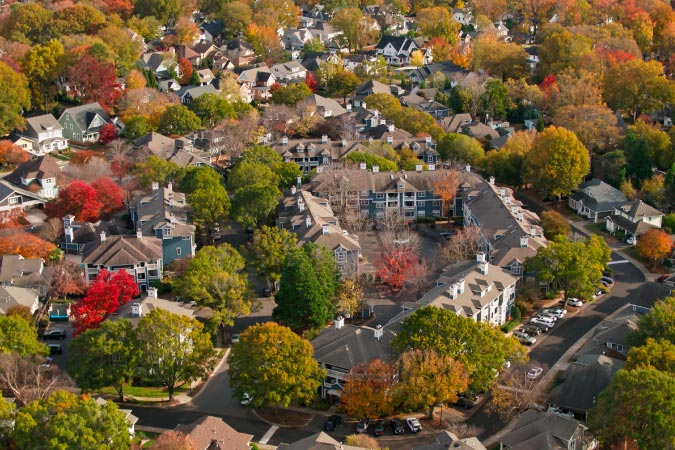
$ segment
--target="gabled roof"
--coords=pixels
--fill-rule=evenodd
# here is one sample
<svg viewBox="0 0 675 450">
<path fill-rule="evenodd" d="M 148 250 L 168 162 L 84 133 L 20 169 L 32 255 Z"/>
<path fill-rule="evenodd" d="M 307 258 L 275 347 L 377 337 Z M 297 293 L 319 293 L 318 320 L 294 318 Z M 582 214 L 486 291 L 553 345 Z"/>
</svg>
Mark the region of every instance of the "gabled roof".
<svg viewBox="0 0 675 450">
<path fill-rule="evenodd" d="M 0 257 L 0 283 L 12 283 L 16 278 L 28 276 L 32 274 L 41 274 L 44 267 L 44 261 L 40 258 L 31 258 L 27 259 L 20 255 L 4 255 Z"/>
<path fill-rule="evenodd" d="M 68 108 L 63 112 L 59 118 L 59 121 L 65 114 L 69 114 L 77 124 L 81 130 L 87 130 L 91 124 L 93 119 L 98 115 L 103 119 L 105 123 L 110 123 L 110 118 L 98 102 L 91 103 L 74 107 Z"/>
<path fill-rule="evenodd" d="M 18 187 L 8 182 L 3 179 L 0 179 L 0 202 L 4 200 L 14 194 L 18 194 L 24 196 L 29 197 L 36 201 L 46 203 L 47 200 L 36 194 L 27 190 Z"/>
<path fill-rule="evenodd" d="M 391 86 L 387 85 L 376 80 L 369 80 L 355 87 L 355 95 L 362 95 L 366 93 L 369 95 L 376 93 L 380 93 L 391 94 Z"/>
<path fill-rule="evenodd" d="M 630 217 L 636 219 L 644 217 L 653 217 L 664 216 L 664 213 L 638 199 L 627 203 L 620 206 L 616 209 L 619 209 Z"/>
<path fill-rule="evenodd" d="M 651 309 L 657 301 L 672 295 L 675 295 L 675 290 L 672 286 L 662 283 L 647 281 L 639 286 L 628 299 L 628 304 L 643 310 Z"/>
<path fill-rule="evenodd" d="M 365 450 L 364 448 L 344 445 L 322 431 L 290 444 L 283 443 L 278 446 L 278 450 Z"/>
<path fill-rule="evenodd" d="M 341 106 L 338 102 L 333 99 L 324 97 L 316 94 L 312 94 L 303 101 L 306 105 L 314 105 L 317 111 L 322 115 L 326 115 L 326 113 L 330 112 L 330 116 L 334 117 L 345 113 L 346 109 Z"/>
<path fill-rule="evenodd" d="M 210 20 L 212 21 L 205 22 L 200 25 L 200 29 L 202 29 L 206 31 L 213 36 L 219 35 L 223 30 L 224 24 L 222 20 Z"/>
<path fill-rule="evenodd" d="M 542 413 L 531 410 L 528 410 L 521 414 L 511 432 L 497 439 L 501 443 L 507 446 L 512 450 L 564 450 L 568 449 L 567 441 L 573 438 L 579 427 L 586 428 L 576 420 L 548 413 Z"/>
<path fill-rule="evenodd" d="M 170 227 L 173 231 L 173 236 L 188 236 L 193 234 L 195 229 L 194 225 L 188 224 L 188 218 L 190 209 L 186 202 L 185 194 L 173 191 L 173 189 L 161 187 L 147 194 L 135 197 L 130 204 L 130 210 L 137 213 L 137 222 L 144 236 L 156 236 L 155 230 L 166 227 Z"/>
<path fill-rule="evenodd" d="M 42 180 L 46 178 L 61 178 L 61 170 L 55 158 L 49 155 L 44 155 L 19 165 L 14 171 L 5 177 L 5 180 L 18 186 L 22 186 L 21 179 L 27 180 L 31 180 L 35 179 Z"/>
<path fill-rule="evenodd" d="M 395 360 L 396 354 L 390 344 L 394 334 L 385 331 L 381 339 L 375 339 L 375 330 L 369 327 L 346 324 L 339 329 L 333 327 L 324 329 L 311 343 L 314 349 L 314 358 L 322 364 L 334 366 L 349 370 L 358 364 L 376 359 L 387 360 Z"/>
<path fill-rule="evenodd" d="M 158 260 L 162 258 L 162 244 L 161 240 L 154 237 L 144 237 L 140 240 L 135 236 L 109 236 L 104 241 L 85 249 L 82 260 L 84 264 L 89 264 L 109 267 L 114 266 L 134 265 L 153 260 Z"/>
<path fill-rule="evenodd" d="M 579 185 L 578 190 L 570 197 L 577 201 L 583 201 L 584 206 L 589 208 L 596 212 L 600 212 L 613 211 L 616 207 L 626 203 L 628 201 L 624 194 L 619 190 L 599 179 L 593 179 Z"/>
<path fill-rule="evenodd" d="M 36 131 L 36 133 L 43 131 L 62 129 L 62 127 L 53 115 L 51 113 L 38 116 L 25 118 L 25 120 L 29 128 L 31 128 Z"/>
<path fill-rule="evenodd" d="M 185 86 L 175 92 L 181 99 L 188 95 L 194 100 L 205 94 L 217 94 L 220 92 L 211 84 L 200 86 Z"/>
<path fill-rule="evenodd" d="M 189 424 L 182 424 L 177 426 L 176 430 L 187 435 L 189 440 L 192 442 L 196 450 L 205 450 L 211 448 L 219 448 L 223 450 L 250 450 L 249 443 L 254 436 L 238 432 L 220 418 L 212 416 L 205 416 Z M 214 441 L 218 443 L 219 447 L 210 447 Z"/>
<path fill-rule="evenodd" d="M 24 306 L 30 308 L 32 313 L 39 293 L 36 290 L 27 288 L 10 286 L 0 286 L 0 314 L 6 314 L 13 306 Z"/>
<path fill-rule="evenodd" d="M 390 44 L 399 52 L 408 49 L 412 46 L 417 47 L 413 40 L 406 37 L 400 36 L 383 36 L 376 46 L 375 45 L 375 50 L 383 50 Z"/>
</svg>

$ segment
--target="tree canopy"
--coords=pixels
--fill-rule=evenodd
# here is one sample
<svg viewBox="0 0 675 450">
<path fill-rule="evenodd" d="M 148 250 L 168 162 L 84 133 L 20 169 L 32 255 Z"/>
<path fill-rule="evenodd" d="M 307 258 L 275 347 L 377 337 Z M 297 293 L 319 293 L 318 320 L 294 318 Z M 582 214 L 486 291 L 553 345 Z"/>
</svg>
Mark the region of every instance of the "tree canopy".
<svg viewBox="0 0 675 450">
<path fill-rule="evenodd" d="M 254 232 L 252 241 L 247 252 L 250 264 L 256 269 L 258 273 L 263 274 L 267 277 L 274 287 L 281 278 L 283 267 L 285 257 L 289 250 L 295 247 L 297 240 L 297 236 L 287 230 L 269 226 L 263 226 Z"/>
<path fill-rule="evenodd" d="M 45 355 L 49 352 L 46 345 L 38 340 L 37 331 L 34 326 L 27 320 L 19 315 L 4 315 L 0 317 L 0 352 L 5 353 L 15 352 L 22 356 L 38 354 Z"/>
</svg>

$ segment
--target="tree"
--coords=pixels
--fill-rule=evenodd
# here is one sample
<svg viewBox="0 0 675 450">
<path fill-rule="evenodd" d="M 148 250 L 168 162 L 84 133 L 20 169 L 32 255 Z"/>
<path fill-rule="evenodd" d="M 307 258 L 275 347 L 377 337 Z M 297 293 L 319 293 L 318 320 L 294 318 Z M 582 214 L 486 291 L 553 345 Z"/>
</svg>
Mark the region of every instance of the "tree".
<svg viewBox="0 0 675 450">
<path fill-rule="evenodd" d="M 47 398 L 55 390 L 71 385 L 70 380 L 57 368 L 53 366 L 45 366 L 44 356 L 40 354 L 22 356 L 17 353 L 0 353 L 0 382 L 11 394 L 19 404 L 25 405 L 35 400 Z"/>
<path fill-rule="evenodd" d="M 372 450 L 382 450 L 377 439 L 371 436 L 364 434 L 354 434 L 345 436 L 345 445 L 352 446 L 359 448 L 364 448 Z"/>
<path fill-rule="evenodd" d="M 49 217 L 61 217 L 70 214 L 76 217 L 78 221 L 89 222 L 98 222 L 100 213 L 104 205 L 98 198 L 97 192 L 95 188 L 83 181 L 75 180 L 65 187 L 60 189 L 57 199 L 49 203 L 46 208 L 46 212 Z"/>
<path fill-rule="evenodd" d="M 325 371 L 319 367 L 317 362 L 313 357 L 313 349 L 308 341 L 296 335 L 291 329 L 271 322 L 249 326 L 240 336 L 240 342 L 233 347 L 229 361 L 230 383 L 237 397 L 242 398 L 246 392 L 251 396 L 251 407 L 262 408 L 273 406 L 285 407 L 292 403 L 312 401 L 317 389 L 325 375 Z"/>
<path fill-rule="evenodd" d="M 659 339 L 647 338 L 645 344 L 637 347 L 632 347 L 627 358 L 625 368 L 626 370 L 641 369 L 653 369 L 661 371 L 675 377 L 675 343 L 665 339 Z"/>
<path fill-rule="evenodd" d="M 536 255 L 525 260 L 526 271 L 536 273 L 539 281 L 553 283 L 563 290 L 565 298 L 572 296 L 586 298 L 592 297 L 597 287 L 600 279 L 610 259 L 610 250 L 602 237 L 594 234 L 585 241 L 571 241 L 567 236 L 559 235 L 548 246 L 539 248 Z"/>
<path fill-rule="evenodd" d="M 629 438 L 635 440 L 640 449 L 653 450 L 668 448 L 675 439 L 675 426 L 672 421 L 672 417 L 675 412 L 675 379 L 666 373 L 651 369 L 638 369 L 634 370 L 621 370 L 616 373 L 610 385 L 598 398 L 596 405 L 589 413 L 589 424 L 593 433 L 604 446 Z"/>
<path fill-rule="evenodd" d="M 475 71 L 484 70 L 491 75 L 502 80 L 527 78 L 530 74 L 530 67 L 527 54 L 523 48 L 517 44 L 513 43 L 507 43 L 498 39 L 493 35 L 486 33 L 482 33 L 476 40 L 473 46 L 473 53 L 472 66 Z"/>
<path fill-rule="evenodd" d="M 373 26 L 372 18 L 363 15 L 360 8 L 356 7 L 347 7 L 336 11 L 330 23 L 335 29 L 342 32 L 342 37 L 345 41 L 348 50 L 359 50 L 365 45 L 372 43 L 378 33 Z"/>
<path fill-rule="evenodd" d="M 462 317 L 452 311 L 430 306 L 417 310 L 404 321 L 401 331 L 392 339 L 392 347 L 402 354 L 410 349 L 433 350 L 440 355 L 449 357 L 462 364 L 470 375 L 469 382 L 472 389 L 485 390 L 494 383 L 494 373 L 502 367 L 506 359 L 513 361 L 521 359 L 526 353 L 522 347 L 514 338 L 505 336 L 500 329 L 481 322 L 475 322 L 472 318 Z"/>
<path fill-rule="evenodd" d="M 409 349 L 400 355 L 400 380 L 398 396 L 406 407 L 413 409 L 423 407 L 428 410 L 429 418 L 433 417 L 434 406 L 457 402 L 457 393 L 467 390 L 470 373 L 462 363 L 447 355 L 442 354 L 432 349 Z"/>
<path fill-rule="evenodd" d="M 3 35 L 11 40 L 30 44 L 43 43 L 52 37 L 53 12 L 37 4 L 26 4 L 13 8 L 3 28 Z"/>
<path fill-rule="evenodd" d="M 318 81 L 317 81 L 315 76 L 312 72 L 308 71 L 305 78 L 305 85 L 310 89 L 311 93 L 316 93 L 318 89 Z"/>
<path fill-rule="evenodd" d="M 506 421 L 510 420 L 516 415 L 521 413 L 537 404 L 545 400 L 545 394 L 543 386 L 537 379 L 532 379 L 527 376 L 527 372 L 531 368 L 531 364 L 520 363 L 515 363 L 500 376 L 498 383 L 493 386 L 490 391 L 490 402 L 487 409 L 492 412 L 497 412 Z"/>
<path fill-rule="evenodd" d="M 638 331 L 629 336 L 629 341 L 636 346 L 644 344 L 647 338 L 651 338 L 659 340 L 663 339 L 675 343 L 675 297 L 672 296 L 656 302 L 650 312 L 640 317 L 638 324 Z"/>
<path fill-rule="evenodd" d="M 376 277 L 380 278 L 382 282 L 388 285 L 394 290 L 400 290 L 408 276 L 414 264 L 419 261 L 419 257 L 413 253 L 412 249 L 402 246 L 396 246 L 391 248 L 383 250 L 379 258 L 376 262 Z"/>
<path fill-rule="evenodd" d="M 476 253 L 483 250 L 484 243 L 481 233 L 480 228 L 474 225 L 469 225 L 459 230 L 447 240 L 446 244 L 440 249 L 445 263 L 452 264 L 462 261 L 469 260 L 475 260 Z"/>
<path fill-rule="evenodd" d="M 549 240 L 553 240 L 557 236 L 568 236 L 570 232 L 570 226 L 564 217 L 556 211 L 543 211 L 541 215 L 542 222 L 542 226 L 544 230 L 544 236 Z"/>
<path fill-rule="evenodd" d="M 173 401 L 175 388 L 180 385 L 206 376 L 213 367 L 215 354 L 209 333 L 203 332 L 203 325 L 197 320 L 160 309 L 154 309 L 140 319 L 137 328 L 141 357 L 138 368 L 140 377 L 147 382 L 157 385 L 166 385 L 169 401 Z"/>
<path fill-rule="evenodd" d="M 611 66 L 604 77 L 603 96 L 609 107 L 629 113 L 635 122 L 638 113 L 649 113 L 661 109 L 665 103 L 672 102 L 675 95 L 675 86 L 672 81 L 663 76 L 663 69 L 660 63 L 656 61 L 644 61 L 640 59 L 636 59 L 623 63 L 618 63 Z"/>
<path fill-rule="evenodd" d="M 421 8 L 418 12 L 416 18 L 416 22 L 423 36 L 430 38 L 436 37 L 440 37 L 446 40 L 450 44 L 456 44 L 458 41 L 458 35 L 461 25 L 455 21 L 448 8 L 438 6 L 438 7 Z"/>
<path fill-rule="evenodd" d="M 119 90 L 116 89 L 115 82 L 117 76 L 115 66 L 111 63 L 106 61 L 102 61 L 91 55 L 85 53 L 78 61 L 68 72 L 68 76 L 70 81 L 77 86 L 79 97 L 83 103 L 95 102 L 99 102 L 104 109 L 110 110 L 117 100 L 119 96 Z"/>
<path fill-rule="evenodd" d="M 157 182 L 161 186 L 166 185 L 169 181 L 176 180 L 180 172 L 180 167 L 174 163 L 153 155 L 150 155 L 145 161 L 137 163 L 134 167 L 134 173 L 136 174 L 139 184 L 143 187 L 149 187 L 153 182 Z"/>
<path fill-rule="evenodd" d="M 230 199 L 224 187 L 220 184 L 210 189 L 204 188 L 200 188 L 188 195 L 188 203 L 193 211 L 193 221 L 204 231 L 211 231 L 216 224 L 224 223 L 226 220 L 230 211 Z"/>
<path fill-rule="evenodd" d="M 187 267 L 176 283 L 176 289 L 182 297 L 195 301 L 198 305 L 213 309 L 213 316 L 209 319 L 223 334 L 226 327 L 232 326 L 236 317 L 248 314 L 252 306 L 244 260 L 237 250 L 225 243 L 217 247 L 209 246 L 202 247 L 189 262 Z"/>
<path fill-rule="evenodd" d="M 524 162 L 531 149 L 537 133 L 533 131 L 519 131 L 512 136 L 500 150 L 487 152 L 484 158 L 481 162 L 483 167 L 489 175 L 495 176 L 496 180 L 509 186 L 518 187 L 526 183 L 526 178 L 524 172 Z"/>
<path fill-rule="evenodd" d="M 355 365 L 346 377 L 341 400 L 341 404 L 346 413 L 352 417 L 358 417 L 377 418 L 391 415 L 394 411 L 393 398 L 394 389 L 397 379 L 397 372 L 394 364 L 377 359 Z"/>
<path fill-rule="evenodd" d="M 568 194 L 576 189 L 584 177 L 590 170 L 590 161 L 589 152 L 578 139 L 574 133 L 563 128 L 551 126 L 537 135 L 525 161 L 526 170 L 529 178 L 533 181 L 536 187 L 543 190 L 546 194 L 559 197 Z"/>
<path fill-rule="evenodd" d="M 341 60 L 338 63 L 322 62 L 317 72 L 317 77 L 320 85 L 326 89 L 328 96 L 333 97 L 343 97 L 346 103 L 346 97 L 352 93 L 361 80 L 353 73 L 349 71 L 343 66 Z"/>
<path fill-rule="evenodd" d="M 119 185 L 107 176 L 105 176 L 95 180 L 91 185 L 95 189 L 97 199 L 102 205 L 99 211 L 99 216 L 104 220 L 109 220 L 115 212 L 117 212 L 124 208 L 124 193 Z"/>
<path fill-rule="evenodd" d="M 193 74 L 194 69 L 190 61 L 183 57 L 178 59 L 178 72 L 180 75 L 177 81 L 184 86 L 189 84 Z"/>
<path fill-rule="evenodd" d="M 331 302 L 333 296 L 327 297 L 323 291 L 324 287 L 320 285 L 317 274 L 312 264 L 312 260 L 303 248 L 295 247 L 287 252 L 282 271 L 279 290 L 275 297 L 276 306 L 273 312 L 273 319 L 289 326 L 294 330 L 299 331 L 323 327 L 332 316 L 333 306 Z"/>
<path fill-rule="evenodd" d="M 133 116 L 128 119 L 125 123 L 125 127 L 122 133 L 123 136 L 132 141 L 138 138 L 147 134 L 152 130 L 148 121 L 145 117 L 141 116 Z"/>
<path fill-rule="evenodd" d="M 313 93 L 308 85 L 304 83 L 294 83 L 279 88 L 273 93 L 271 99 L 272 103 L 292 106 L 303 100 Z"/>
<path fill-rule="evenodd" d="M 288 230 L 264 225 L 255 231 L 247 253 L 249 257 L 249 262 L 255 269 L 257 273 L 265 275 L 275 289 L 281 279 L 285 256 L 289 250 L 295 247 L 297 242 L 297 238 L 295 234 L 288 231 Z"/>
<path fill-rule="evenodd" d="M 272 185 L 253 185 L 251 186 L 246 186 L 235 191 L 232 203 L 232 217 L 239 222 L 246 226 L 254 226 L 258 227 L 265 223 L 269 216 L 276 208 L 280 193 L 277 187 Z"/>
<path fill-rule="evenodd" d="M 57 90 L 55 82 L 60 74 L 64 64 L 64 50 L 62 45 L 57 40 L 53 39 L 43 45 L 37 45 L 30 49 L 23 57 L 20 62 L 22 71 L 26 76 L 29 81 L 29 85 L 31 92 L 32 105 L 40 110 L 45 112 L 49 110 L 54 99 L 57 93 Z"/>
<path fill-rule="evenodd" d="M 251 45 L 255 51 L 262 59 L 266 63 L 270 66 L 283 59 L 284 50 L 280 42 L 280 38 L 276 31 L 273 24 L 271 26 L 263 25 L 261 26 L 254 23 L 249 23 L 246 29 L 246 39 Z"/>
<path fill-rule="evenodd" d="M 674 244 L 669 234 L 659 229 L 651 229 L 642 236 L 637 242 L 636 247 L 639 254 L 653 263 L 654 269 L 660 261 L 671 253 Z"/>
<path fill-rule="evenodd" d="M 105 145 L 111 142 L 117 138 L 117 131 L 115 127 L 112 123 L 107 123 L 100 129 L 99 136 L 99 143 Z"/>
<path fill-rule="evenodd" d="M 120 76 L 126 74 L 134 68 L 136 62 L 140 56 L 143 50 L 140 42 L 136 39 L 132 39 L 123 28 L 115 25 L 109 25 L 97 32 L 97 36 L 110 48 L 115 67 Z"/>
<path fill-rule="evenodd" d="M 133 276 L 125 270 L 119 270 L 112 272 L 102 269 L 87 290 L 85 297 L 79 300 L 72 306 L 71 313 L 73 317 L 73 333 L 77 335 L 86 330 L 98 327 L 101 322 L 116 311 L 120 307 L 139 295 L 138 287 Z"/>
<path fill-rule="evenodd" d="M 75 448 L 88 450 L 113 448 L 123 450 L 130 448 L 130 439 L 126 417 L 112 401 L 99 404 L 92 398 L 87 396 L 80 396 L 61 390 L 55 392 L 47 398 L 35 401 L 22 408 L 15 416 L 16 424 L 11 436 L 19 448 L 29 450 L 39 450 L 44 448 L 45 443 L 49 443 L 50 448 Z"/>
<path fill-rule="evenodd" d="M 191 111 L 186 107 L 182 105 L 173 105 L 166 108 L 166 109 L 161 116 L 158 129 L 160 133 L 168 135 L 178 135 L 182 136 L 197 130 L 201 127 L 201 122 L 198 116 Z"/>
<path fill-rule="evenodd" d="M 583 67 L 582 62 L 583 58 L 588 56 L 592 51 L 592 44 L 591 39 L 580 34 L 573 33 L 565 29 L 560 29 L 560 31 L 554 31 L 550 33 L 544 38 L 541 46 L 539 49 L 540 61 L 537 65 L 537 70 L 540 81 L 547 75 L 552 74 L 556 75 L 567 69 L 577 70 L 579 67 Z"/>
<path fill-rule="evenodd" d="M 603 105 L 585 105 L 577 106 L 569 105 L 556 110 L 553 120 L 554 125 L 573 131 L 588 150 L 602 149 L 616 145 L 619 139 L 619 131 L 617 117 L 609 108 Z"/>
<path fill-rule="evenodd" d="M 190 439 L 182 432 L 171 430 L 173 431 L 167 431 L 161 434 L 149 447 L 150 450 L 197 450 Z"/>
<path fill-rule="evenodd" d="M 449 133 L 442 136 L 438 141 L 437 150 L 442 160 L 447 161 L 454 161 L 462 163 L 467 163 L 471 165 L 476 165 L 478 161 L 482 158 L 485 152 L 478 141 L 474 138 L 463 134 L 453 133 Z"/>
<path fill-rule="evenodd" d="M 193 100 L 190 105 L 190 109 L 200 120 L 202 125 L 207 128 L 212 128 L 218 123 L 226 119 L 234 119 L 236 114 L 231 104 L 219 94 L 212 94 L 206 93 Z"/>
<path fill-rule="evenodd" d="M 44 240 L 32 234 L 22 232 L 0 237 L 0 254 L 17 254 L 27 258 L 42 258 L 46 259 L 48 255 L 57 247 L 52 243 Z"/>
<path fill-rule="evenodd" d="M 7 444 L 7 440 L 11 432 L 13 425 L 13 420 L 15 413 L 15 407 L 14 403 L 4 399 L 1 393 L 0 394 L 0 443 Z"/>
<path fill-rule="evenodd" d="M 261 164 L 266 166 L 276 175 L 277 179 L 276 184 L 282 189 L 288 188 L 296 182 L 298 176 L 302 174 L 300 167 L 295 162 L 285 162 L 279 153 L 268 146 L 256 146 L 250 147 L 244 151 L 240 158 L 237 159 L 237 166 L 243 162 Z M 240 187 L 246 183 L 239 183 Z M 250 166 L 247 170 L 253 170 Z"/>
<path fill-rule="evenodd" d="M 69 350 L 70 358 L 68 366 L 68 374 L 76 381 L 78 386 L 85 392 L 100 389 L 111 385 L 116 391 L 120 402 L 124 400 L 124 386 L 132 382 L 140 357 L 139 348 L 136 334 L 131 323 L 127 320 L 122 319 L 117 321 L 104 321 L 99 328 L 86 330 L 73 339 Z"/>
<path fill-rule="evenodd" d="M 11 140 L 0 140 L 0 166 L 13 167 L 28 161 L 30 157 L 27 152 L 18 146 L 13 144 Z"/>
<path fill-rule="evenodd" d="M 0 353 L 16 353 L 21 356 L 38 355 L 46 355 L 48 351 L 44 343 L 38 341 L 37 333 L 35 327 L 29 321 L 18 315 L 8 315 L 4 316 L 0 316 Z"/>
<path fill-rule="evenodd" d="M 338 287 L 335 299 L 335 310 L 339 313 L 343 314 L 348 318 L 353 317 L 362 305 L 363 303 L 363 286 L 356 280 L 352 278 L 343 279 Z"/>
<path fill-rule="evenodd" d="M 647 141 L 643 138 L 639 138 L 629 131 L 626 135 L 623 143 L 624 153 L 626 157 L 626 175 L 630 176 L 637 187 L 642 181 L 651 177 L 652 173 L 652 167 L 651 160 L 649 156 L 648 145 Z"/>
<path fill-rule="evenodd" d="M 0 85 L 5 86 L 11 86 L 13 89 L 4 89 L 0 95 L 0 135 L 8 135 L 14 128 L 24 129 L 24 120 L 22 116 L 23 111 L 29 110 L 31 105 L 30 94 L 26 77 L 22 74 L 16 72 L 8 65 L 4 62 L 0 61 Z"/>
</svg>

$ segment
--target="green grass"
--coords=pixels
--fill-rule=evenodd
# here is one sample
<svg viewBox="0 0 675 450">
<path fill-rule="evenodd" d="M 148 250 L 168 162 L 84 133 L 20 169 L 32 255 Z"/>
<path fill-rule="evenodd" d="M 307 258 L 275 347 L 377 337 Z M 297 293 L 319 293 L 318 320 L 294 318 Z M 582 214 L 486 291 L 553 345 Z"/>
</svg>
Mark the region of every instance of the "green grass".
<svg viewBox="0 0 675 450">
<path fill-rule="evenodd" d="M 605 223 L 592 223 L 584 226 L 584 228 L 591 232 L 592 233 L 603 234 L 607 234 L 606 226 Z"/>
<path fill-rule="evenodd" d="M 168 398 L 168 393 L 166 387 L 148 387 L 126 386 L 123 393 L 128 396 L 157 399 Z M 112 387 L 107 387 L 99 390 L 99 394 L 117 395 L 116 390 Z M 189 386 L 180 386 L 175 388 L 174 395 L 184 393 L 189 391 Z"/>
</svg>

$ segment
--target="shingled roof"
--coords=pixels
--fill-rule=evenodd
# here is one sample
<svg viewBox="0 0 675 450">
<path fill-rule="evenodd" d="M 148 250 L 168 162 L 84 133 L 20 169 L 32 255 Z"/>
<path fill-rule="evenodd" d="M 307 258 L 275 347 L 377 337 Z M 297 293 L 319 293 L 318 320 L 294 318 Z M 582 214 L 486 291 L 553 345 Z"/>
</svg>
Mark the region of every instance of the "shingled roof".
<svg viewBox="0 0 675 450">
<path fill-rule="evenodd" d="M 117 266 L 134 265 L 151 260 L 158 260 L 162 258 L 162 244 L 161 240 L 153 237 L 144 237 L 140 239 L 135 236 L 110 236 L 97 244 L 85 249 L 83 256 L 83 263 L 102 266 Z"/>
</svg>

